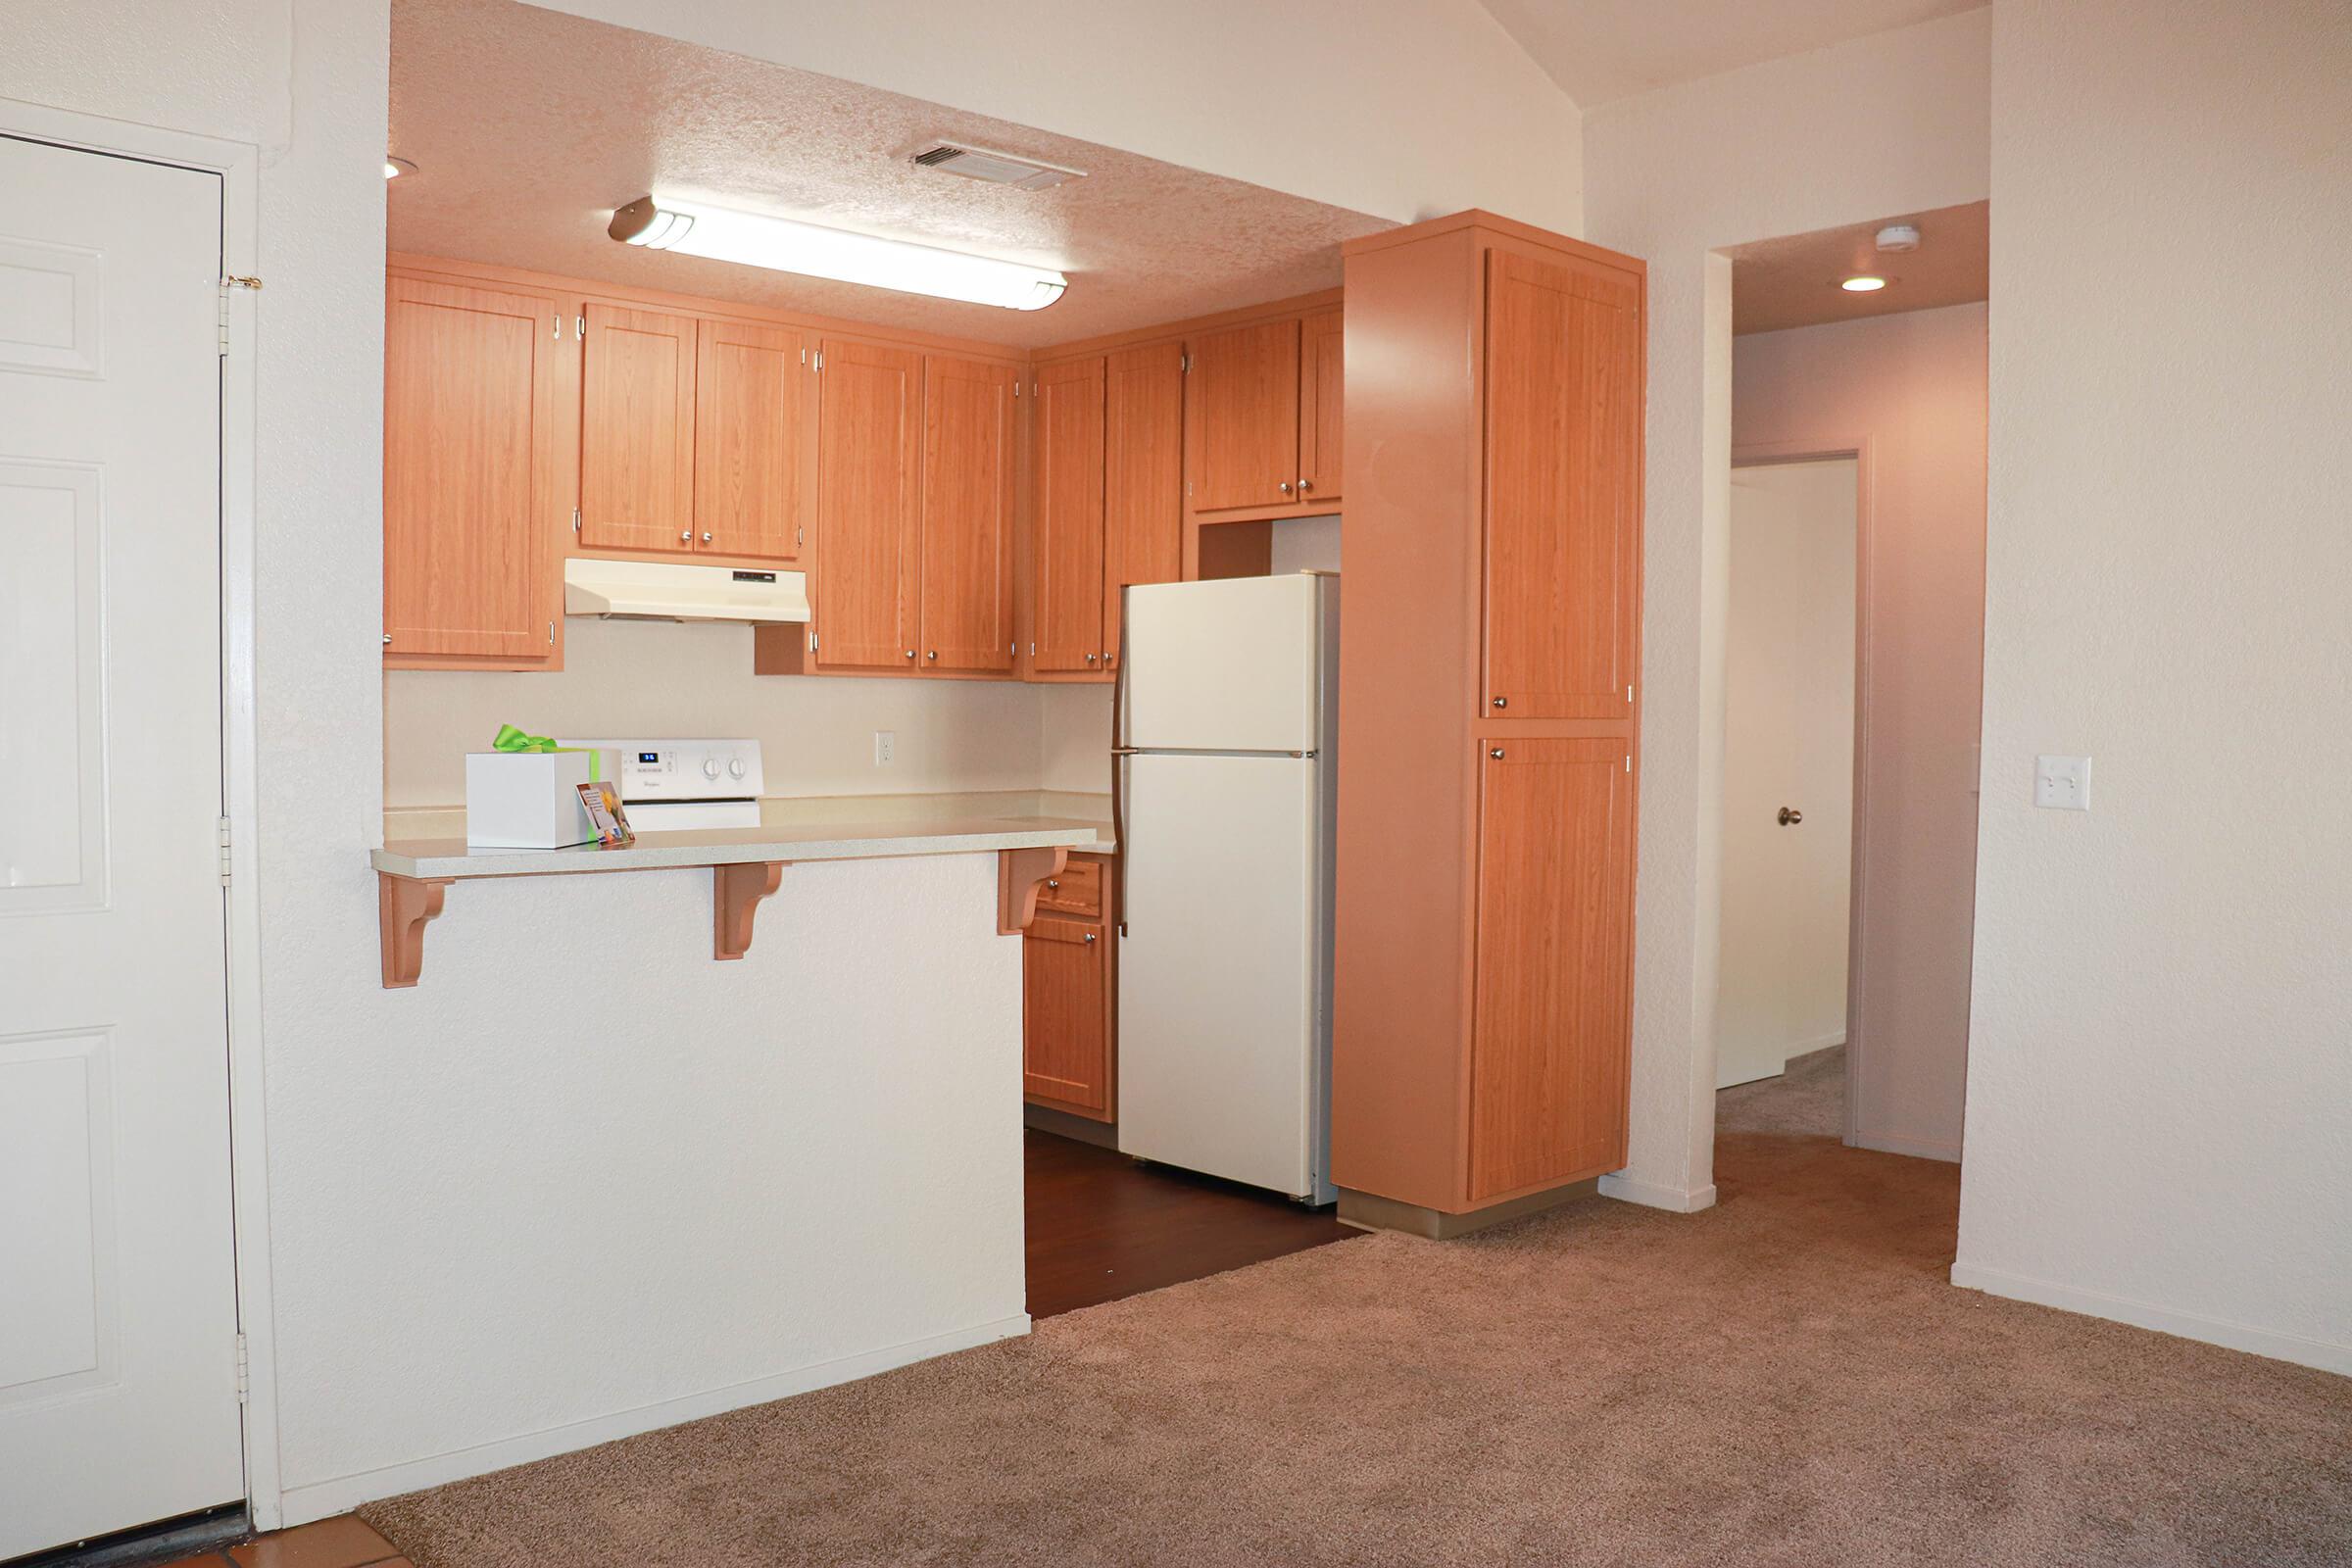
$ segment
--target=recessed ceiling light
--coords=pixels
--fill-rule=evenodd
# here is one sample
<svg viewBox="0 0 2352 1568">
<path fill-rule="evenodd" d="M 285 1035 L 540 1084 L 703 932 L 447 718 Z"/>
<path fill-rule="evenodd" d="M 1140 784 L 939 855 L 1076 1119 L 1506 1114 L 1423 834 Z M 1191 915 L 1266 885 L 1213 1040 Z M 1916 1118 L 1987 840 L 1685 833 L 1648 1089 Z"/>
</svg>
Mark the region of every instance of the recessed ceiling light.
<svg viewBox="0 0 2352 1568">
<path fill-rule="evenodd" d="M 414 174 L 416 171 L 416 165 L 407 160 L 386 155 L 383 165 L 384 177 L 388 182 L 405 174 Z"/>
<path fill-rule="evenodd" d="M 1845 291 L 1857 293 L 1865 293 L 1880 290 L 1886 286 L 1888 280 L 1885 277 L 1873 275 L 1858 275 L 1845 278 L 1839 286 Z"/>
<path fill-rule="evenodd" d="M 1066 289 L 1066 277 L 1048 269 L 717 207 L 646 196 L 615 210 L 609 231 L 612 238 L 634 245 L 841 281 L 1024 311 L 1050 307 Z"/>
</svg>

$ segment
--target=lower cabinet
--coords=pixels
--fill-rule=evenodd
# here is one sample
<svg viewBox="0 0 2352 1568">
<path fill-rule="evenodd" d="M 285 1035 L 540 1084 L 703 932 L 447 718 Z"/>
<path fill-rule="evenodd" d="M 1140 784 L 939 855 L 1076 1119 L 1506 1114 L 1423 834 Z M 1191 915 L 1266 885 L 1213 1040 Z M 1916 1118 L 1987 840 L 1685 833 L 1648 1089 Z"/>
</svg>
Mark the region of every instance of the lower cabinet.
<svg viewBox="0 0 2352 1568">
<path fill-rule="evenodd" d="M 1023 936 L 1023 1081 L 1025 1098 L 1032 1103 L 1104 1122 L 1115 1120 L 1115 980 L 1105 897 L 1116 868 L 1108 857 L 1071 856 L 1067 870 L 1041 890 L 1036 917 Z"/>
</svg>

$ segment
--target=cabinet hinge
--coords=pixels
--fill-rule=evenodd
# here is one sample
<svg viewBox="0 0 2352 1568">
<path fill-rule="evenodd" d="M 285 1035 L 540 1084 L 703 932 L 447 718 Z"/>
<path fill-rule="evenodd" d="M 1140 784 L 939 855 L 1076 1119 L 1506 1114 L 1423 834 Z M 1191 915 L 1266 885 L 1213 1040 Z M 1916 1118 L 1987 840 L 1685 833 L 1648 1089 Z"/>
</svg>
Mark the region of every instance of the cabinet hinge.
<svg viewBox="0 0 2352 1568">
<path fill-rule="evenodd" d="M 808 643 L 810 652 L 815 653 L 818 648 L 818 635 L 813 629 L 809 635 Z"/>
<path fill-rule="evenodd" d="M 1022 385 L 1016 378 L 1012 383 L 1012 394 L 1017 400 L 1022 394 Z"/>
<path fill-rule="evenodd" d="M 231 885 L 233 852 L 231 819 L 221 815 L 217 822 L 217 835 L 220 883 L 224 887 Z"/>
<path fill-rule="evenodd" d="M 1629 775 L 1631 770 L 1631 758 L 1629 753 L 1625 758 L 1625 770 Z"/>
<path fill-rule="evenodd" d="M 234 1371 L 236 1396 L 240 1404 L 248 1402 L 250 1395 L 250 1363 L 248 1336 L 240 1332 L 234 1338 Z"/>
<path fill-rule="evenodd" d="M 575 507 L 572 511 L 572 527 L 575 534 L 580 532 L 582 528 L 582 514 L 579 508 Z"/>
<path fill-rule="evenodd" d="M 813 356 L 812 368 L 814 371 L 821 372 L 824 367 L 824 361 L 821 347 Z"/>
<path fill-rule="evenodd" d="M 796 549 L 805 546 L 805 527 L 796 525 Z"/>
<path fill-rule="evenodd" d="M 1189 374 L 1192 368 L 1192 356 L 1187 352 L 1180 354 L 1180 373 Z"/>
<path fill-rule="evenodd" d="M 1627 702 L 1631 705 L 1634 700 L 1634 686 L 1630 683 L 1626 689 L 1627 697 Z"/>
<path fill-rule="evenodd" d="M 584 340 L 585 324 L 584 315 L 575 315 L 575 340 Z"/>
<path fill-rule="evenodd" d="M 555 627 L 553 619 L 548 622 L 548 641 L 551 647 L 555 644 Z"/>
<path fill-rule="evenodd" d="M 562 334 L 562 323 L 560 312 L 551 318 L 551 337 L 560 342 Z"/>
</svg>

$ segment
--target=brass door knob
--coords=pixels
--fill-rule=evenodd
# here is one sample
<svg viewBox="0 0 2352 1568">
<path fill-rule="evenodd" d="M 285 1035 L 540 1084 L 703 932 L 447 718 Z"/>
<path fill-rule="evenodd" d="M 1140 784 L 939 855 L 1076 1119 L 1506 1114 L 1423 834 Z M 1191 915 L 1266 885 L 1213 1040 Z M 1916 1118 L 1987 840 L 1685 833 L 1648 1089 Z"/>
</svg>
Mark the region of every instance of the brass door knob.
<svg viewBox="0 0 2352 1568">
<path fill-rule="evenodd" d="M 1785 826 L 1802 824 L 1802 813 L 1799 809 L 1784 807 L 1778 810 L 1778 823 Z"/>
</svg>

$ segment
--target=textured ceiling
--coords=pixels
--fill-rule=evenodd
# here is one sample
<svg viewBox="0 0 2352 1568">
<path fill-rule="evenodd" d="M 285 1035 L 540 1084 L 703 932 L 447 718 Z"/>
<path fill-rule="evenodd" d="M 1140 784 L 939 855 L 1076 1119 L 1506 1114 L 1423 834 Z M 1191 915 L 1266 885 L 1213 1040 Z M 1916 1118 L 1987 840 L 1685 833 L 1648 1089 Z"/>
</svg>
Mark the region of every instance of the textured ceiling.
<svg viewBox="0 0 2352 1568">
<path fill-rule="evenodd" d="M 1985 0 L 1482 0 L 1502 26 L 1583 108 L 1873 33 L 1976 9 Z"/>
<path fill-rule="evenodd" d="M 1984 301 L 1988 293 L 1989 203 L 1981 202 L 1916 214 L 1896 215 L 1864 223 L 1748 244 L 1732 251 L 1734 332 L 1740 335 Z M 1877 253 L 1874 238 L 1882 225 L 1908 221 L 1921 229 L 1921 247 L 1909 253 Z M 1889 286 L 1872 293 L 1850 294 L 1837 285 L 1857 272 L 1886 276 Z"/>
<path fill-rule="evenodd" d="M 1339 285 L 1341 240 L 1394 226 L 1380 219 L 833 78 L 501 0 L 394 0 L 390 150 L 418 169 L 388 186 L 391 248 L 734 300 L 1024 347 L 1046 346 Z M 1038 313 L 967 305 L 622 246 L 605 234 L 612 208 L 650 190 L 1060 269 L 1071 280 L 1061 301 Z M 906 157 L 935 137 L 961 140 L 1087 171 L 1090 177 L 1038 193 L 914 169 Z"/>
</svg>

